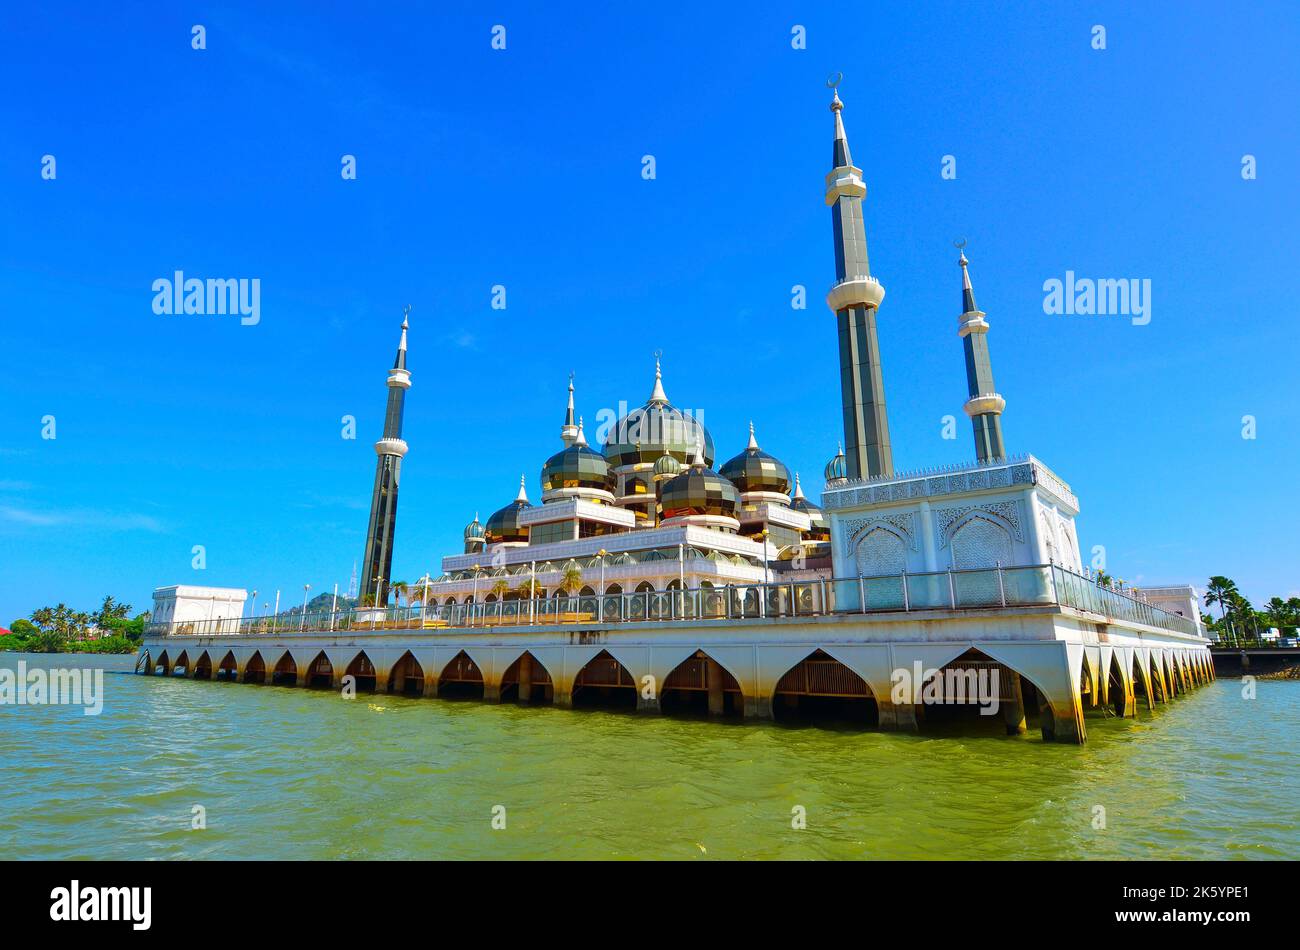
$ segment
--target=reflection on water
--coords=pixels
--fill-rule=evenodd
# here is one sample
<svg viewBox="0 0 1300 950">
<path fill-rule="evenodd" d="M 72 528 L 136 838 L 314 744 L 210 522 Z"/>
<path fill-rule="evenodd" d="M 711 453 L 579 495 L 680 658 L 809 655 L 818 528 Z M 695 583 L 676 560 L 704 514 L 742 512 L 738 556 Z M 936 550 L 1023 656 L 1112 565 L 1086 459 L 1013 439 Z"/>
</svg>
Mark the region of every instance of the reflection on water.
<svg viewBox="0 0 1300 950">
<path fill-rule="evenodd" d="M 1145 858 L 1300 857 L 1293 730 L 1300 707 L 1300 683 L 1261 681 L 1255 701 L 1243 700 L 1236 681 L 1215 682 L 1133 721 L 1088 717 L 1088 746 L 1044 744 L 1037 738 L 965 738 L 714 723 L 690 719 L 375 696 L 345 702 L 332 692 L 133 676 L 133 657 L 25 657 L 28 664 L 107 666 L 105 712 L 94 718 L 70 708 L 0 706 L 0 853 L 13 857 L 214 858 Z M 207 830 L 190 831 L 192 806 L 206 808 Z M 506 830 L 490 827 L 494 805 L 506 806 Z M 791 829 L 792 808 L 807 809 L 807 830 Z M 1105 829 L 1093 828 L 1097 805 L 1105 809 Z M 0 666 L 14 667 L 20 656 L 0 653 Z"/>
</svg>

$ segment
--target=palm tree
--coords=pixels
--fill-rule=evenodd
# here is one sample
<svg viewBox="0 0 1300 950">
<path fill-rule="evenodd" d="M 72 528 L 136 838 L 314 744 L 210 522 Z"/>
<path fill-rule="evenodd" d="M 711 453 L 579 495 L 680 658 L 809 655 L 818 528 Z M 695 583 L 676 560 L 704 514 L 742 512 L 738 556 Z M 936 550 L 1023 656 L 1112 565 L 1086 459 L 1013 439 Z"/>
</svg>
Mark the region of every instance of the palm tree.
<svg viewBox="0 0 1300 950">
<path fill-rule="evenodd" d="M 583 577 L 581 569 L 577 565 L 573 565 L 566 568 L 563 572 L 560 584 L 559 586 L 567 593 L 571 596 L 582 587 L 583 581 Z"/>
<path fill-rule="evenodd" d="M 490 590 L 490 594 L 494 595 L 497 600 L 503 600 L 510 589 L 509 582 L 504 578 L 498 578 L 493 584 Z"/>
<path fill-rule="evenodd" d="M 410 589 L 408 583 L 404 581 L 399 581 L 391 584 L 390 588 L 394 595 L 397 602 L 397 606 L 401 607 L 403 599 L 408 596 Z"/>
<path fill-rule="evenodd" d="M 517 590 L 522 598 L 527 599 L 534 599 L 542 589 L 541 585 L 534 580 L 530 578 L 519 585 Z"/>
<path fill-rule="evenodd" d="M 1270 626 L 1278 628 L 1283 635 L 1290 635 L 1287 631 L 1295 628 L 1299 619 L 1295 610 L 1289 602 L 1275 596 L 1269 600 L 1262 614 L 1267 618 L 1267 622 Z"/>
<path fill-rule="evenodd" d="M 1226 620 L 1226 608 L 1230 602 L 1230 598 L 1238 593 L 1235 582 L 1224 576 L 1213 576 L 1209 579 L 1204 599 L 1207 607 L 1217 603 L 1221 609 L 1221 620 Z"/>
</svg>

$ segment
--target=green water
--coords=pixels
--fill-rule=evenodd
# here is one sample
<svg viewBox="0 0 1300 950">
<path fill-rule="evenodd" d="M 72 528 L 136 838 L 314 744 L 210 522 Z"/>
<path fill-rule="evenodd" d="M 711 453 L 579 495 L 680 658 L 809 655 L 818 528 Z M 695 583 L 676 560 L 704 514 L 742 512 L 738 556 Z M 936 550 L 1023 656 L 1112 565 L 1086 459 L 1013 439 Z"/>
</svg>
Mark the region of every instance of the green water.
<svg viewBox="0 0 1300 950">
<path fill-rule="evenodd" d="M 1045 744 L 1037 737 L 960 739 L 757 725 L 723 725 L 671 718 L 379 696 L 346 701 L 333 692 L 133 676 L 132 657 L 43 657 L 0 654 L 0 665 L 104 666 L 106 699 L 102 716 L 86 717 L 77 708 L 0 706 L 0 856 L 8 858 L 680 858 L 1300 858 L 1296 814 L 1300 799 L 1295 733 L 1300 709 L 1300 682 L 1260 682 L 1255 700 L 1243 700 L 1239 681 L 1218 681 L 1134 721 L 1088 718 L 1088 746 Z M 206 809 L 207 829 L 190 830 L 194 805 Z M 806 808 L 807 829 L 791 828 L 793 807 Z M 493 807 L 505 807 L 505 830 L 492 829 Z M 1093 828 L 1097 805 L 1105 808 L 1106 828 Z"/>
</svg>

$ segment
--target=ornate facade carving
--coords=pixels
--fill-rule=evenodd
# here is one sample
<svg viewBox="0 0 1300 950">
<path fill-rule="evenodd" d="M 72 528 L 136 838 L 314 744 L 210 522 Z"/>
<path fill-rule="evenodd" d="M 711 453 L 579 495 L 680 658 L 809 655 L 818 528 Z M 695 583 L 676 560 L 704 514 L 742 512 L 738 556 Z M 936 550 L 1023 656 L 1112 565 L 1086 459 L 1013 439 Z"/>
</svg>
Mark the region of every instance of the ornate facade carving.
<svg viewBox="0 0 1300 950">
<path fill-rule="evenodd" d="M 1020 503 L 1016 501 L 1007 501 L 938 509 L 934 512 L 937 540 L 940 548 L 946 547 L 951 539 L 950 529 L 962 518 L 973 512 L 983 512 L 995 515 L 1010 526 L 1012 534 L 1017 542 L 1024 540 L 1020 516 Z"/>
</svg>

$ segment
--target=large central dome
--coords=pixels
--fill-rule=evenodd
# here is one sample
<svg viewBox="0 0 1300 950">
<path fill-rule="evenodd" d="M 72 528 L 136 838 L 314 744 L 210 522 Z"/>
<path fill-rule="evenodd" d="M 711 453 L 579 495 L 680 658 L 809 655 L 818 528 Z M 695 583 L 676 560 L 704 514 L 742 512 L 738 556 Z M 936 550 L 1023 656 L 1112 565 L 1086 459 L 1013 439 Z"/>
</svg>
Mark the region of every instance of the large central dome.
<svg viewBox="0 0 1300 950">
<path fill-rule="evenodd" d="M 615 467 L 640 463 L 652 464 L 667 454 L 687 466 L 692 462 L 698 448 L 702 445 L 706 465 L 712 465 L 715 455 L 713 440 L 704 425 L 690 414 L 676 408 L 669 403 L 663 389 L 660 368 L 656 360 L 656 377 L 652 395 L 644 406 L 631 410 L 615 424 L 604 441 L 603 452 L 610 465 Z"/>
</svg>

